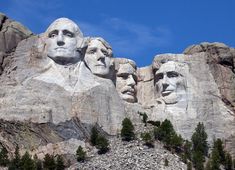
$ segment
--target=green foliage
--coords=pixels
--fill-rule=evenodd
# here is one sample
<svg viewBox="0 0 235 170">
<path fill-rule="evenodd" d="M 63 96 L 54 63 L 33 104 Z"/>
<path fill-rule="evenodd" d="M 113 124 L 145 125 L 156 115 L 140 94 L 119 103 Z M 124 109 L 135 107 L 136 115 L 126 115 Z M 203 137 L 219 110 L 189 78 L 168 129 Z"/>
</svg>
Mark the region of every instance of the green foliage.
<svg viewBox="0 0 235 170">
<path fill-rule="evenodd" d="M 193 134 L 191 140 L 192 138 L 192 154 L 193 152 L 192 158 L 193 164 L 196 170 L 203 170 L 203 164 L 205 161 L 205 156 L 207 156 L 208 152 L 207 133 L 206 135 L 205 129 L 203 123 L 200 123 L 200 121 L 195 129 L 195 132 Z"/>
<path fill-rule="evenodd" d="M 83 162 L 84 161 L 86 157 L 86 153 L 80 145 L 76 151 L 76 155 L 78 163 L 79 162 Z"/>
<path fill-rule="evenodd" d="M 14 158 L 10 162 L 8 169 L 11 170 L 16 170 L 20 169 L 20 162 L 21 158 L 19 152 L 19 147 L 17 144 L 16 146 L 14 154 Z"/>
<path fill-rule="evenodd" d="M 143 113 L 143 123 L 145 123 L 145 127 L 147 125 L 147 121 L 148 117 L 146 113 Z"/>
<path fill-rule="evenodd" d="M 9 162 L 8 156 L 8 152 L 5 147 L 2 147 L 2 148 L 0 152 L 0 166 L 7 166 Z"/>
<path fill-rule="evenodd" d="M 181 148 L 180 148 L 183 144 L 183 137 L 182 139 L 181 135 L 178 135 L 175 133 L 174 132 L 170 139 L 169 145 L 172 149 L 173 147 L 177 152 L 181 152 L 180 151 Z"/>
<path fill-rule="evenodd" d="M 214 170 L 220 170 L 220 156 L 217 148 L 213 148 L 212 152 L 211 161 L 211 169 Z"/>
<path fill-rule="evenodd" d="M 185 158 L 191 160 L 192 152 L 191 153 L 192 143 L 190 141 L 186 140 L 185 139 L 183 146 L 183 153 L 185 156 Z"/>
<path fill-rule="evenodd" d="M 165 119 L 160 126 L 161 127 L 156 128 L 155 126 L 154 131 L 155 140 L 156 139 L 160 140 L 158 141 L 163 141 L 163 142 L 167 148 L 171 149 L 172 148 L 176 150 L 180 150 L 179 149 L 182 145 L 183 144 L 183 140 L 181 136 L 180 135 L 178 136 L 175 131 L 172 124 L 169 120 Z"/>
<path fill-rule="evenodd" d="M 152 124 L 154 126 L 158 127 L 162 124 L 161 123 L 160 121 L 154 121 L 151 120 L 147 121 L 147 123 Z"/>
<path fill-rule="evenodd" d="M 46 154 L 44 158 L 43 165 L 44 169 L 49 170 L 55 170 L 56 166 L 55 160 L 53 155 L 47 154 Z"/>
<path fill-rule="evenodd" d="M 211 161 L 209 159 L 206 164 L 205 170 L 212 170 L 211 165 Z"/>
<path fill-rule="evenodd" d="M 167 158 L 165 158 L 164 163 L 165 166 L 168 166 L 169 162 Z"/>
<path fill-rule="evenodd" d="M 204 168 L 203 163 L 205 160 L 203 153 L 199 151 L 193 151 L 192 155 L 192 159 L 195 170 L 203 170 Z"/>
<path fill-rule="evenodd" d="M 108 145 L 109 147 L 109 142 L 108 141 L 104 136 L 100 135 L 99 135 L 97 139 L 97 145 L 96 146 L 98 150 L 99 148 L 98 154 L 102 154 L 106 153 L 109 149 Z"/>
<path fill-rule="evenodd" d="M 233 169 L 235 169 L 235 159 L 233 159 Z"/>
<path fill-rule="evenodd" d="M 205 131 L 204 124 L 199 122 L 196 128 L 194 133 L 193 134 L 191 139 L 192 141 L 193 146 L 191 147 L 193 147 L 193 151 L 199 152 L 203 153 L 203 155 L 207 156 L 208 152 L 207 134 Z"/>
<path fill-rule="evenodd" d="M 224 167 L 225 165 L 225 170 L 232 170 L 232 164 L 233 164 L 231 155 L 228 153 L 226 153 L 225 156 L 225 160 Z M 235 163 L 235 162 L 234 161 L 234 163 Z M 235 168 L 234 167 L 234 169 L 235 169 Z"/>
<path fill-rule="evenodd" d="M 36 166 L 34 161 L 31 157 L 29 153 L 26 151 L 24 155 L 23 155 L 21 159 L 20 164 L 21 169 L 26 170 L 36 170 Z"/>
<path fill-rule="evenodd" d="M 187 170 L 192 170 L 192 164 L 193 163 L 189 162 L 187 164 Z"/>
<path fill-rule="evenodd" d="M 213 145 L 213 149 L 216 149 L 218 151 L 219 157 L 219 162 L 220 164 L 224 164 L 225 162 L 225 153 L 223 143 L 221 139 L 216 139 L 218 140 L 215 140 Z"/>
<path fill-rule="evenodd" d="M 98 129 L 97 131 L 96 127 L 93 127 L 91 130 L 91 134 L 90 141 L 93 146 L 97 145 L 96 144 L 96 143 L 98 136 Z"/>
<path fill-rule="evenodd" d="M 142 139 L 145 143 L 145 145 L 147 145 L 149 147 L 154 147 L 154 142 L 153 137 L 150 132 L 144 132 L 146 133 L 141 133 L 141 137 Z"/>
<path fill-rule="evenodd" d="M 121 133 L 122 140 L 127 141 L 133 140 L 135 137 L 134 131 L 134 127 L 130 119 L 129 118 L 125 118 L 122 122 L 122 126 Z"/>
<path fill-rule="evenodd" d="M 56 161 L 56 170 L 64 170 L 65 168 L 63 157 L 60 155 L 58 155 Z"/>
<path fill-rule="evenodd" d="M 42 164 L 43 164 L 41 160 L 39 159 L 38 158 L 36 154 L 34 156 L 34 161 L 36 168 L 36 170 L 42 170 L 43 169 Z"/>
<path fill-rule="evenodd" d="M 165 119 L 160 126 L 161 127 L 155 128 L 154 132 L 155 138 L 159 140 L 165 142 L 163 143 L 167 142 L 168 142 L 168 141 L 173 134 L 175 132 L 172 124 L 169 120 Z"/>
</svg>

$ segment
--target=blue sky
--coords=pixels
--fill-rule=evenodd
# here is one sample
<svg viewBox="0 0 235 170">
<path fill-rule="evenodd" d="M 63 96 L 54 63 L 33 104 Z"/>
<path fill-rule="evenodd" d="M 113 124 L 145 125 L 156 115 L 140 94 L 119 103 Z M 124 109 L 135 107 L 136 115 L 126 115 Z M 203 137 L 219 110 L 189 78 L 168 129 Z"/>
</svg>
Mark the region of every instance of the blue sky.
<svg viewBox="0 0 235 170">
<path fill-rule="evenodd" d="M 70 18 L 78 24 L 85 36 L 99 36 L 104 38 L 112 46 L 115 57 L 123 57 L 135 60 L 139 67 L 150 65 L 155 55 L 165 53 L 182 53 L 185 48 L 193 44 L 198 44 L 202 42 L 222 42 L 231 47 L 235 47 L 235 0 L 65 0 L 0 0 L 0 12 L 4 13 L 11 18 L 20 22 L 36 34 L 44 32 L 51 22 L 57 18 L 62 17 Z"/>
</svg>

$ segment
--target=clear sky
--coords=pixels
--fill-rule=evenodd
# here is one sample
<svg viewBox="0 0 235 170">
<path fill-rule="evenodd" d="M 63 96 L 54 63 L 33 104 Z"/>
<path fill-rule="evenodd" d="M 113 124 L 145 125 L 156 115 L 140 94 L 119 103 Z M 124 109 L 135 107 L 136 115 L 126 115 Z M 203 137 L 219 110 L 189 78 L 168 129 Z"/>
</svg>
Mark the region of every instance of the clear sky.
<svg viewBox="0 0 235 170">
<path fill-rule="evenodd" d="M 222 42 L 231 47 L 235 47 L 235 0 L 0 0 L 0 12 L 4 13 L 11 18 L 20 22 L 36 34 L 44 32 L 51 22 L 57 18 L 62 17 L 66 17 L 71 19 L 77 23 L 85 36 L 99 36 L 104 38 L 112 46 L 115 57 L 123 57 L 135 60 L 139 67 L 143 66 L 150 65 L 155 55 L 165 53 L 182 53 L 185 48 L 193 44 L 198 44 L 202 42 Z"/>
</svg>

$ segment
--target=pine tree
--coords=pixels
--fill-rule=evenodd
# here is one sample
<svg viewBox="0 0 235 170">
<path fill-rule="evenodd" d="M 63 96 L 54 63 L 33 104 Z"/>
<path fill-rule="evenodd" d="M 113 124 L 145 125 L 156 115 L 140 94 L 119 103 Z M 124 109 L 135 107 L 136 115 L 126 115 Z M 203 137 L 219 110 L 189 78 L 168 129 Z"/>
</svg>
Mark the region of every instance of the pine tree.
<svg viewBox="0 0 235 170">
<path fill-rule="evenodd" d="M 193 134 L 191 140 L 192 138 L 192 149 L 193 153 L 192 158 L 193 163 L 196 170 L 203 170 L 203 164 L 205 161 L 205 156 L 207 156 L 208 152 L 207 133 L 206 135 L 205 129 L 203 123 L 200 123 L 200 121 L 195 129 L 195 132 Z"/>
<path fill-rule="evenodd" d="M 225 162 L 225 153 L 223 143 L 221 139 L 218 139 L 214 141 L 213 148 L 217 149 L 219 156 L 219 162 L 220 164 L 224 164 Z"/>
<path fill-rule="evenodd" d="M 191 160 L 192 152 L 191 151 L 192 143 L 190 141 L 186 140 L 185 139 L 183 146 L 184 156 L 185 154 L 186 159 L 187 159 Z"/>
<path fill-rule="evenodd" d="M 121 133 L 122 140 L 127 141 L 133 140 L 135 137 L 134 131 L 134 127 L 132 123 L 129 118 L 125 118 L 122 122 L 122 126 Z"/>
<path fill-rule="evenodd" d="M 146 113 L 143 113 L 142 117 L 143 115 L 143 122 L 145 125 L 146 126 L 147 125 L 147 121 L 148 117 Z"/>
<path fill-rule="evenodd" d="M 168 166 L 169 162 L 167 158 L 165 158 L 164 163 L 165 166 Z"/>
<path fill-rule="evenodd" d="M 43 168 L 49 170 L 55 170 L 56 166 L 55 160 L 53 155 L 47 154 L 46 154 L 44 158 L 43 164 Z"/>
<path fill-rule="evenodd" d="M 56 170 L 64 170 L 65 168 L 63 157 L 60 155 L 58 155 L 56 161 Z"/>
<path fill-rule="evenodd" d="M 193 151 L 192 156 L 193 166 L 194 164 L 195 170 L 203 170 L 204 168 L 203 163 L 205 159 L 203 153 L 199 151 Z"/>
<path fill-rule="evenodd" d="M 9 162 L 8 156 L 8 152 L 6 148 L 4 147 L 3 146 L 0 152 L 0 166 L 7 166 Z"/>
<path fill-rule="evenodd" d="M 96 143 L 98 136 L 98 129 L 97 131 L 96 127 L 94 127 L 91 129 L 91 132 L 90 141 L 93 146 L 97 145 L 96 144 Z"/>
<path fill-rule="evenodd" d="M 173 134 L 174 133 L 175 133 L 172 123 L 169 120 L 165 119 L 160 126 L 161 127 L 155 128 L 154 134 L 156 139 L 160 140 L 158 141 L 163 141 L 164 143 L 168 143 L 169 141 L 169 140 Z"/>
<path fill-rule="evenodd" d="M 208 160 L 206 164 L 205 170 L 212 170 L 211 165 L 211 160 Z"/>
<path fill-rule="evenodd" d="M 86 153 L 80 145 L 76 151 L 76 155 L 78 163 L 79 162 L 84 162 L 86 157 Z"/>
<path fill-rule="evenodd" d="M 150 147 L 154 147 L 153 138 L 150 132 L 144 132 L 146 133 L 141 133 L 141 137 L 143 141 L 144 141 L 146 146 Z"/>
<path fill-rule="evenodd" d="M 26 170 L 36 170 L 36 166 L 34 161 L 31 157 L 29 153 L 26 151 L 24 155 L 23 155 L 21 159 L 20 164 L 21 169 Z"/>
<path fill-rule="evenodd" d="M 196 128 L 194 134 L 193 132 L 192 138 L 193 150 L 199 152 L 203 153 L 203 155 L 207 156 L 208 152 L 207 133 L 206 135 L 205 129 L 203 123 L 201 123 L 199 122 Z"/>
<path fill-rule="evenodd" d="M 192 170 L 192 164 L 193 163 L 189 162 L 187 164 L 187 170 Z"/>
<path fill-rule="evenodd" d="M 34 156 L 34 160 L 36 168 L 36 170 L 42 170 L 43 169 L 42 164 L 43 164 L 41 160 L 39 159 L 38 158 L 36 154 Z"/>
<path fill-rule="evenodd" d="M 164 142 L 166 148 L 169 149 L 173 149 L 179 152 L 183 149 L 181 149 L 183 142 L 183 140 L 181 136 L 176 133 L 172 124 L 169 120 L 165 119 L 160 126 L 160 127 L 154 129 L 154 133 L 155 139 L 157 139 Z"/>
<path fill-rule="evenodd" d="M 11 170 L 15 170 L 20 169 L 20 162 L 21 158 L 19 152 L 19 147 L 20 146 L 16 145 L 14 156 L 14 157 L 10 163 L 9 168 L 7 169 Z"/>
<path fill-rule="evenodd" d="M 235 159 L 233 159 L 233 169 L 235 169 Z"/>
<path fill-rule="evenodd" d="M 98 154 L 102 154 L 106 153 L 109 149 L 108 145 L 109 147 L 109 142 L 108 141 L 104 136 L 100 135 L 99 135 L 97 139 L 97 145 L 96 146 L 98 150 L 99 148 Z"/>
<path fill-rule="evenodd" d="M 232 164 L 233 164 L 231 155 L 228 153 L 226 153 L 225 156 L 225 162 L 224 167 L 225 165 L 225 170 L 232 170 Z M 235 162 L 234 161 L 234 163 L 235 163 Z M 234 169 L 235 169 L 235 168 L 234 167 Z"/>
<path fill-rule="evenodd" d="M 213 148 L 212 152 L 211 161 L 211 169 L 214 170 L 220 170 L 220 156 L 217 148 Z"/>
<path fill-rule="evenodd" d="M 181 148 L 183 144 L 183 137 L 182 139 L 181 135 L 177 135 L 175 131 L 170 138 L 169 146 L 172 148 L 178 153 L 182 152 L 182 148 Z"/>
</svg>

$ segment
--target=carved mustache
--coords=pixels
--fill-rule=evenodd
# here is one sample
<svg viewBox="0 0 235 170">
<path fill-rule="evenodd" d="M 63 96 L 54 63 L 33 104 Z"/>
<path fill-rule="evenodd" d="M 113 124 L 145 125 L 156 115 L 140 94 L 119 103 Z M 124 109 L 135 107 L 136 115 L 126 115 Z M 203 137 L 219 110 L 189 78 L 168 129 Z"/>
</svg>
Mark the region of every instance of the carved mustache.
<svg viewBox="0 0 235 170">
<path fill-rule="evenodd" d="M 133 96 L 136 92 L 136 91 L 135 87 L 126 86 L 121 89 L 121 93 L 125 94 L 125 93 L 129 92 L 133 94 Z"/>
</svg>

